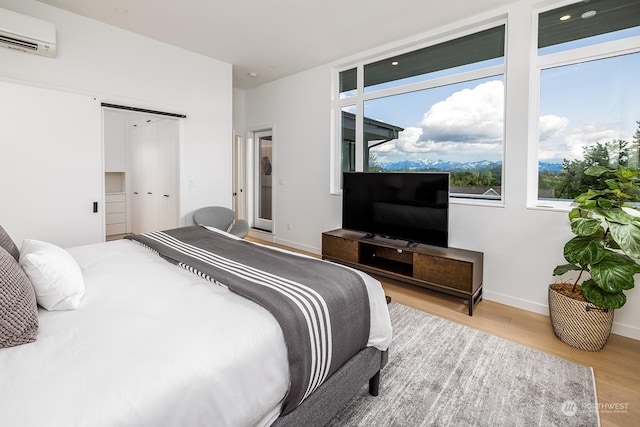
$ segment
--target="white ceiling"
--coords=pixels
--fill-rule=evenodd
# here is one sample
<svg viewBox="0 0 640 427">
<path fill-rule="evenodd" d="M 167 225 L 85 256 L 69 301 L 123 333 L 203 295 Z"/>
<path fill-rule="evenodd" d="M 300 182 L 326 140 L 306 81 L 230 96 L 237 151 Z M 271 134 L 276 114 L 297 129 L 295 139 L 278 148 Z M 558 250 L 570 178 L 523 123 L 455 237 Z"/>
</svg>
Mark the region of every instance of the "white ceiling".
<svg viewBox="0 0 640 427">
<path fill-rule="evenodd" d="M 320 65 L 402 39 L 481 13 L 508 3 L 514 0 L 234 0 L 38 0 L 45 3 L 232 64 L 234 87 L 246 89 Z M 258 76 L 252 79 L 247 75 L 254 71 Z"/>
</svg>

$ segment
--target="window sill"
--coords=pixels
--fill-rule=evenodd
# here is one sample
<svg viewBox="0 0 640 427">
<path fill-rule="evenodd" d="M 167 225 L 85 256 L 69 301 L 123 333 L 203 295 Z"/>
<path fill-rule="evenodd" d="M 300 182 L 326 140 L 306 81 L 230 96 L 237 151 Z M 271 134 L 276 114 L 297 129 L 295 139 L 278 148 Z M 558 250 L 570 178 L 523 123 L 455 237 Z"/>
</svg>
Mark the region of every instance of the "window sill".
<svg viewBox="0 0 640 427">
<path fill-rule="evenodd" d="M 530 204 L 526 207 L 531 210 L 541 210 L 548 211 L 565 212 L 569 212 L 572 208 L 576 206 L 574 201 L 566 200 L 559 200 L 537 200 L 534 204 Z"/>
</svg>

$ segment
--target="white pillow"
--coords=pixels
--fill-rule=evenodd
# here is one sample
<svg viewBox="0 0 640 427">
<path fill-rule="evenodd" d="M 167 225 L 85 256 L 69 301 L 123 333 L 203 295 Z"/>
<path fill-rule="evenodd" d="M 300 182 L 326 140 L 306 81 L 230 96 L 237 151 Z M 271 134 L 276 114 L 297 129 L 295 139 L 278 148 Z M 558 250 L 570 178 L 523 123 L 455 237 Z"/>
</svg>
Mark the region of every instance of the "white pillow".
<svg viewBox="0 0 640 427">
<path fill-rule="evenodd" d="M 37 303 L 47 310 L 74 310 L 78 308 L 85 291 L 83 275 L 77 262 L 67 251 L 53 244 L 41 241 L 25 239 L 21 245 L 19 263 L 34 286 Z"/>
</svg>

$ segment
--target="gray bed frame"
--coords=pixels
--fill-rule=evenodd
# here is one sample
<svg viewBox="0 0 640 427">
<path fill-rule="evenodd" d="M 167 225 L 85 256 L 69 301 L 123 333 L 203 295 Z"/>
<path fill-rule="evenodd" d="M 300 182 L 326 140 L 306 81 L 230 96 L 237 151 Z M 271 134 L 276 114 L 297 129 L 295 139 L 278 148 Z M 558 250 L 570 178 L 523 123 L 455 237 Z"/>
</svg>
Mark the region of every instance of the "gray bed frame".
<svg viewBox="0 0 640 427">
<path fill-rule="evenodd" d="M 300 405 L 294 411 L 278 418 L 271 427 L 320 427 L 326 425 L 339 411 L 343 409 L 352 397 L 368 382 L 369 386 L 369 393 L 374 396 L 378 396 L 381 369 L 386 365 L 388 358 L 388 351 L 383 352 L 373 347 L 366 347 L 348 361 L 340 368 Z"/>
</svg>

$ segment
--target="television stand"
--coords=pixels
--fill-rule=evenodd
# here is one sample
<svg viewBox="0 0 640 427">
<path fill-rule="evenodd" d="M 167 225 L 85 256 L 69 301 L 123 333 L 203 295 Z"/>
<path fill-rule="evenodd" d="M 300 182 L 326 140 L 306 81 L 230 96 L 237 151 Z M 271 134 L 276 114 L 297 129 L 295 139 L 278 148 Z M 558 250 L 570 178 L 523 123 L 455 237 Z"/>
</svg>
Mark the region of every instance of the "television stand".
<svg viewBox="0 0 640 427">
<path fill-rule="evenodd" d="M 413 242 L 412 246 L 401 244 L 397 241 L 376 236 L 370 237 L 365 233 L 344 229 L 338 229 L 322 233 L 322 258 L 353 267 L 369 273 L 393 279 L 462 298 L 468 302 L 468 315 L 472 316 L 474 307 L 482 298 L 483 264 L 483 253 L 461 249 L 437 247 Z"/>
</svg>

